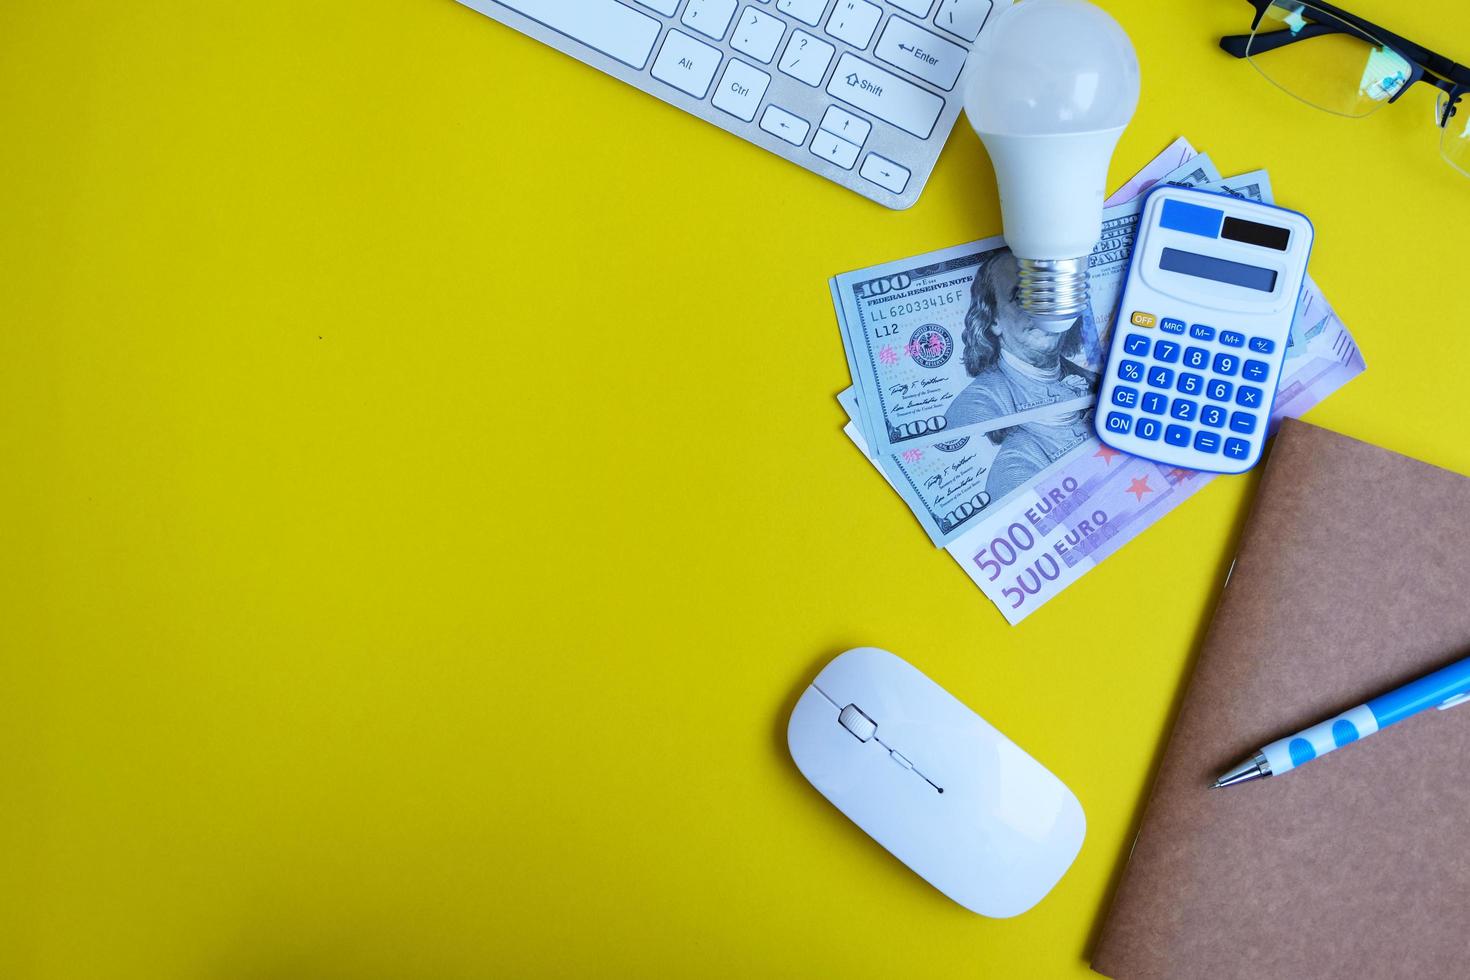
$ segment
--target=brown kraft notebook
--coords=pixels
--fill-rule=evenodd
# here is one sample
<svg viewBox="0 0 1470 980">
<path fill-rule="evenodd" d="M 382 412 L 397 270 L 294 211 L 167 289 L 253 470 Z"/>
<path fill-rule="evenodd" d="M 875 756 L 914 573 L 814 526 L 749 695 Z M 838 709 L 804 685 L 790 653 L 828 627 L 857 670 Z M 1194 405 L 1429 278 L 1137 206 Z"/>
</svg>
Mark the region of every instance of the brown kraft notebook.
<svg viewBox="0 0 1470 980">
<path fill-rule="evenodd" d="M 1091 959 L 1093 970 L 1119 980 L 1151 978 L 1470 978 L 1470 705 L 1425 712 L 1281 776 L 1217 790 L 1207 788 L 1215 777 L 1262 746 L 1470 654 L 1470 479 L 1294 420 L 1285 420 L 1276 439 L 1233 566 L 1189 682 L 1133 849 Z"/>
</svg>

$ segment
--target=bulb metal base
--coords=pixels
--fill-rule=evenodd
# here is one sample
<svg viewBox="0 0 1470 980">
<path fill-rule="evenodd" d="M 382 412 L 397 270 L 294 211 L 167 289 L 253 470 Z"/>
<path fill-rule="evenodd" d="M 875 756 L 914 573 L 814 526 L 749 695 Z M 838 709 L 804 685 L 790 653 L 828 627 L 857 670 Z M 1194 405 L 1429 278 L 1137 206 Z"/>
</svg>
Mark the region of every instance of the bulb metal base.
<svg viewBox="0 0 1470 980">
<path fill-rule="evenodd" d="M 1019 302 L 1024 311 L 1037 319 L 1064 323 L 1061 329 L 1065 330 L 1076 317 L 1083 315 L 1088 305 L 1087 255 L 1073 259 L 1039 260 L 1017 257 L 1019 277 Z"/>
</svg>

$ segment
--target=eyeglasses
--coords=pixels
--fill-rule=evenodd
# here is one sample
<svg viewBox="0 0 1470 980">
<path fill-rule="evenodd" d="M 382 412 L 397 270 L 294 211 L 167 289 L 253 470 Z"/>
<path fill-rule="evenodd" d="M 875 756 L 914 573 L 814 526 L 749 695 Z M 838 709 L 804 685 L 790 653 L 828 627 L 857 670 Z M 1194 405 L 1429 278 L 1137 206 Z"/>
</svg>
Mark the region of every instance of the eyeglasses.
<svg viewBox="0 0 1470 980">
<path fill-rule="evenodd" d="M 1250 34 L 1222 37 L 1220 47 L 1237 58 L 1247 58 L 1266 78 L 1291 95 L 1314 106 L 1342 116 L 1363 117 L 1396 100 L 1417 81 L 1428 82 L 1439 89 L 1434 121 L 1441 131 L 1440 150 L 1444 159 L 1459 172 L 1470 177 L 1470 109 L 1457 113 L 1457 103 L 1470 89 L 1470 69 L 1338 8 L 1313 0 L 1248 0 L 1256 10 Z"/>
</svg>

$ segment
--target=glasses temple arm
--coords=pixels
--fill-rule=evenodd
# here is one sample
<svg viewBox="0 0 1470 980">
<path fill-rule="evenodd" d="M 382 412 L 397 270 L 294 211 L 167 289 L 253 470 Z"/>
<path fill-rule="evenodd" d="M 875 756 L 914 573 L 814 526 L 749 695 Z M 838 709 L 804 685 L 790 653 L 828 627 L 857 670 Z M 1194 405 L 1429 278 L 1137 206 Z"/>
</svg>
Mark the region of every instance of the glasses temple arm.
<svg viewBox="0 0 1470 980">
<path fill-rule="evenodd" d="M 1302 40 L 1340 32 L 1337 28 L 1325 24 L 1312 23 L 1304 25 L 1298 32 L 1284 29 L 1260 34 L 1232 35 L 1220 38 L 1219 47 L 1237 58 L 1244 58 L 1250 55 L 1262 54 Z"/>
</svg>

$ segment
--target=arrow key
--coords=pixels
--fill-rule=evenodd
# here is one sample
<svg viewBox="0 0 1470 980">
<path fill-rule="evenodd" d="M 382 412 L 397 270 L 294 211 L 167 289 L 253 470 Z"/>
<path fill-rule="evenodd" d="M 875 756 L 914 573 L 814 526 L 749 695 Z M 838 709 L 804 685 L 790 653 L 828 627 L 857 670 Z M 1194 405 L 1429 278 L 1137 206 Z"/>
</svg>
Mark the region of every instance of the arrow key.
<svg viewBox="0 0 1470 980">
<path fill-rule="evenodd" d="M 761 129 L 797 146 L 802 145 L 810 128 L 807 121 L 783 108 L 773 104 L 767 106 L 760 120 Z"/>
<path fill-rule="evenodd" d="M 901 194 L 909 181 L 910 171 L 904 167 L 874 153 L 870 153 L 864 161 L 859 172 L 864 178 L 881 186 L 895 194 Z"/>
</svg>

